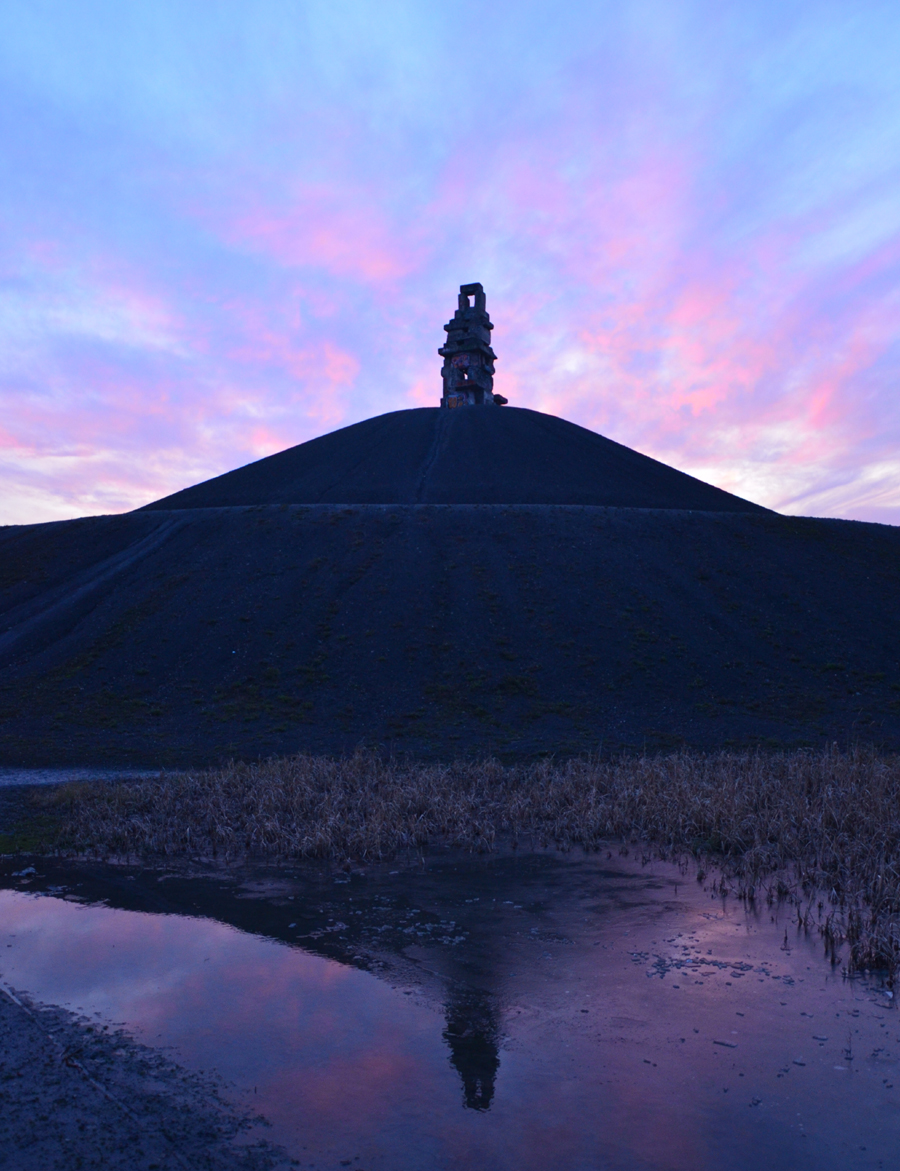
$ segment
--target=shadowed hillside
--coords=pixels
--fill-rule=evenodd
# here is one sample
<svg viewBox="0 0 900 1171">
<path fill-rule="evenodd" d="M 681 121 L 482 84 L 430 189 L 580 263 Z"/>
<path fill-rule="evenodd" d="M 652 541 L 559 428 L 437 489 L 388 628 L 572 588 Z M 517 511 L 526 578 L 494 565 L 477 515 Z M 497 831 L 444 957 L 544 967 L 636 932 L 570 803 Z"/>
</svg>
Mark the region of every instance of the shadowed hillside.
<svg viewBox="0 0 900 1171">
<path fill-rule="evenodd" d="M 871 524 L 781 517 L 773 513 L 531 505 L 281 505 L 179 510 L 150 509 L 130 514 L 0 530 L 0 761 L 5 764 L 205 762 L 301 749 L 335 751 L 363 742 L 434 756 L 493 751 L 509 755 L 596 749 L 865 740 L 900 748 L 900 632 L 895 619 L 900 581 L 900 530 Z"/>
<path fill-rule="evenodd" d="M 148 509 L 177 509 L 255 504 L 346 503 L 417 504 L 577 504 L 625 507 L 761 512 L 765 510 L 565 420 L 534 411 L 516 408 L 461 410 L 422 408 L 385 414 L 303 444 L 147 505 Z"/>
</svg>

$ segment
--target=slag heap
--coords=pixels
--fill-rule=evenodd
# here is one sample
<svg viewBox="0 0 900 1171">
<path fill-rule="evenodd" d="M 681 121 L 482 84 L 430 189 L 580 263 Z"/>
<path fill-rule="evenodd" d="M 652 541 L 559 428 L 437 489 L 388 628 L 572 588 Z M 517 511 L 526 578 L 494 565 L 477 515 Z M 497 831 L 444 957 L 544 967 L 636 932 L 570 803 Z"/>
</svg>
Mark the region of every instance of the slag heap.
<svg viewBox="0 0 900 1171">
<path fill-rule="evenodd" d="M 445 359 L 442 369 L 443 391 L 440 407 L 454 408 L 469 405 L 505 405 L 508 401 L 505 397 L 493 393 L 493 378 L 496 356 L 490 344 L 490 332 L 493 327 L 486 309 L 485 293 L 480 282 L 460 286 L 458 306 L 453 318 L 444 328 L 448 335 L 446 342 L 437 352 Z"/>
</svg>

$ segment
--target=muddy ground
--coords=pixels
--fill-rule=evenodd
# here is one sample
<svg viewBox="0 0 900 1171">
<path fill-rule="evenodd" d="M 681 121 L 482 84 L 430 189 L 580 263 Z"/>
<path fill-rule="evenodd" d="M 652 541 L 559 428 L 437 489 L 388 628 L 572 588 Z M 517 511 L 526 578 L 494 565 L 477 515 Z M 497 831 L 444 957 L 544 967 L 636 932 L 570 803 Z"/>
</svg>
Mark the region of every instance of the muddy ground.
<svg viewBox="0 0 900 1171">
<path fill-rule="evenodd" d="M 194 1171 L 271 1171 L 296 1165 L 262 1137 L 260 1125 L 229 1106 L 217 1081 L 190 1073 L 120 1031 L 89 1023 L 59 1008 L 36 1005 L 3 983 L 0 987 L 0 1162 L 3 1171 L 74 1171 L 78 1168 L 118 1171 Z"/>
</svg>

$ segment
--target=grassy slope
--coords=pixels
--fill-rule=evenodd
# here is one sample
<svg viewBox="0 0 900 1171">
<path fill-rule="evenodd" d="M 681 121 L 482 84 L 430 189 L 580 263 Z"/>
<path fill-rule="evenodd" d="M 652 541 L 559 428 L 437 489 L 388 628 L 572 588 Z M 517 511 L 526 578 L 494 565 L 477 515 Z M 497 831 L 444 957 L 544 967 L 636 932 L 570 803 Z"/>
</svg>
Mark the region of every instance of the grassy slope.
<svg viewBox="0 0 900 1171">
<path fill-rule="evenodd" d="M 0 763 L 196 763 L 297 751 L 342 751 L 363 742 L 434 758 L 494 752 L 508 757 L 602 749 L 816 744 L 832 740 L 900 747 L 900 634 L 895 619 L 900 569 L 900 531 L 883 526 L 749 514 L 554 506 L 274 506 L 161 511 L 0 530 Z"/>
</svg>

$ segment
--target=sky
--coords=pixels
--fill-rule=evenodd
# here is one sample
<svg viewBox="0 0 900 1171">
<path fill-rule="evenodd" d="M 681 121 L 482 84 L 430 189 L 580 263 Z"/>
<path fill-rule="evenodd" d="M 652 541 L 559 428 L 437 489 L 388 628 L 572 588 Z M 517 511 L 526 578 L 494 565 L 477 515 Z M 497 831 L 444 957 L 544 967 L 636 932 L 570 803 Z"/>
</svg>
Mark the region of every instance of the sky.
<svg viewBox="0 0 900 1171">
<path fill-rule="evenodd" d="M 571 0 L 566 4 L 529 0 L 128 0 L 1 0 L 0 62 L 0 525 L 126 511 L 183 487 L 377 413 L 439 403 L 442 340 L 461 282 L 482 281 L 494 325 L 495 389 L 513 404 L 557 414 L 722 487 L 784 512 L 900 523 L 900 7 L 895 0 Z"/>
</svg>

